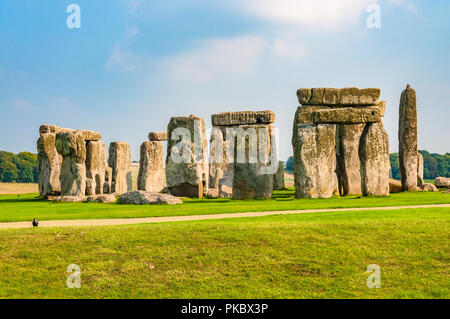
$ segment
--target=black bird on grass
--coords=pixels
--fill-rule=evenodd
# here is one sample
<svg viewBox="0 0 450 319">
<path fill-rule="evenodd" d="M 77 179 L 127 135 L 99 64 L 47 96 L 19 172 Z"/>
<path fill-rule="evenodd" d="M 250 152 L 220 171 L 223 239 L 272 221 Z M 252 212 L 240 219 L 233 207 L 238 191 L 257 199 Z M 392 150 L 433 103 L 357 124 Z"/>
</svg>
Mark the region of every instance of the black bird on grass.
<svg viewBox="0 0 450 319">
<path fill-rule="evenodd" d="M 33 228 L 34 228 L 38 227 L 38 223 L 39 224 L 36 218 L 34 218 L 32 222 Z"/>
</svg>

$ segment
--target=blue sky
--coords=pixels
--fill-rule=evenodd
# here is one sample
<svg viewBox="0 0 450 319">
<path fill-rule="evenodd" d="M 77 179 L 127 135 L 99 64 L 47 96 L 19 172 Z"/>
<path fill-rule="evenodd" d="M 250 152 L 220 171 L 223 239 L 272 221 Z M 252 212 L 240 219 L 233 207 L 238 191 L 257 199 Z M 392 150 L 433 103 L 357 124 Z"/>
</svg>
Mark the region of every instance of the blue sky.
<svg viewBox="0 0 450 319">
<path fill-rule="evenodd" d="M 398 106 L 401 92 L 409 82 L 418 93 L 419 132 L 419 148 L 442 153 L 450 151 L 450 40 L 450 2 L 443 0 L 313 0 L 25 0 L 1 0 L 0 8 L 0 149 L 15 152 L 26 150 L 35 152 L 39 126 L 45 123 L 74 128 L 99 130 L 106 141 L 128 141 L 131 145 L 133 159 L 138 160 L 140 144 L 146 140 L 149 131 L 165 130 L 171 116 L 185 116 L 193 114 L 203 117 L 209 127 L 211 114 L 228 111 L 272 109 L 277 115 L 276 125 L 280 133 L 280 157 L 284 160 L 292 154 L 291 135 L 293 118 L 297 105 L 296 90 L 301 87 L 380 87 L 387 106 L 384 122 L 390 136 L 391 152 L 397 151 Z M 381 8 L 381 29 L 367 29 L 368 5 L 376 2 Z M 81 29 L 68 29 L 66 7 L 77 3 L 81 9 Z"/>
</svg>

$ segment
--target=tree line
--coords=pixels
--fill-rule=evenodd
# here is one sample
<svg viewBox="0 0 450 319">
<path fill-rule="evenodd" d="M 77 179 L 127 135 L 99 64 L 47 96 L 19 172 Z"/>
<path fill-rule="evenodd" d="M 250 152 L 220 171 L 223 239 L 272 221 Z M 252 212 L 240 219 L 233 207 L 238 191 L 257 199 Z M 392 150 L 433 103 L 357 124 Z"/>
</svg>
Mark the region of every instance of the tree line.
<svg viewBox="0 0 450 319">
<path fill-rule="evenodd" d="M 424 179 L 434 179 L 437 177 L 450 177 L 450 152 L 443 155 L 435 153 L 430 153 L 424 150 L 418 151 L 421 153 L 424 159 Z M 392 173 L 392 178 L 399 180 L 401 179 L 399 167 L 399 154 L 397 153 L 390 154 L 390 158 Z M 286 163 L 286 170 L 292 172 L 294 164 L 294 159 L 291 155 Z"/>
<path fill-rule="evenodd" d="M 27 183 L 37 183 L 38 179 L 38 172 L 37 155 L 29 152 L 22 152 L 18 154 L 14 154 L 9 152 L 0 151 L 0 182 Z"/>
</svg>

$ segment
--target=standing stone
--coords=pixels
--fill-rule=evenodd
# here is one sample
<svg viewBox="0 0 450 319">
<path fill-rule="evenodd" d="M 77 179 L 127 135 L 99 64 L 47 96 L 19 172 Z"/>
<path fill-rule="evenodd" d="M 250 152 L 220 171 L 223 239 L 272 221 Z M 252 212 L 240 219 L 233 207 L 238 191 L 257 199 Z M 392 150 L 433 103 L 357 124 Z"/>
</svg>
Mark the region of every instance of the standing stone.
<svg viewBox="0 0 450 319">
<path fill-rule="evenodd" d="M 417 167 L 418 171 L 417 174 L 417 184 L 419 187 L 423 185 L 424 183 L 424 161 L 423 157 L 419 152 L 418 154 L 418 162 Z"/>
<path fill-rule="evenodd" d="M 337 126 L 337 141 L 336 145 L 337 163 L 337 171 L 339 183 L 339 187 L 342 195 L 352 195 L 361 194 L 361 179 L 360 168 L 359 149 L 360 139 L 365 126 L 365 124 L 360 124 L 342 125 L 343 124 Z"/>
<path fill-rule="evenodd" d="M 332 124 L 315 124 L 299 123 L 298 115 L 303 111 L 299 106 L 294 124 L 293 138 L 292 142 L 294 150 L 294 174 L 296 193 L 296 198 L 331 198 L 336 189 L 335 184 L 337 180 L 335 172 L 336 165 L 335 144 L 336 126 Z"/>
<path fill-rule="evenodd" d="M 278 163 L 274 164 L 274 169 L 270 169 L 271 162 L 267 162 L 268 157 L 272 159 L 275 151 L 274 142 L 271 132 L 273 129 L 272 125 L 263 124 L 261 125 L 240 125 L 236 137 L 236 142 L 234 156 L 234 173 L 232 195 L 233 199 L 268 199 L 272 197 L 273 189 L 273 175 Z M 267 155 L 267 158 L 261 158 L 261 153 L 265 153 L 263 156 Z M 263 151 L 262 147 L 266 148 Z"/>
<path fill-rule="evenodd" d="M 55 145 L 58 152 L 63 157 L 60 175 L 61 191 L 61 196 L 84 196 L 86 189 L 86 168 L 85 164 L 86 158 L 86 149 L 83 134 L 77 131 L 62 131 L 56 134 Z"/>
<path fill-rule="evenodd" d="M 51 195 L 55 195 L 61 193 L 60 173 L 62 158 L 57 151 L 55 145 L 56 134 L 52 133 L 43 133 L 37 141 L 38 159 L 38 186 L 40 195 L 44 197 Z"/>
<path fill-rule="evenodd" d="M 389 142 L 388 135 L 385 130 L 382 123 L 379 123 L 371 123 L 367 124 L 362 134 L 359 149 L 359 155 L 361 163 L 361 184 L 362 194 L 365 196 L 389 196 L 389 172 L 391 168 L 390 165 Z"/>
<path fill-rule="evenodd" d="M 166 166 L 166 175 L 167 187 L 172 195 L 180 197 L 202 198 L 207 193 L 208 187 L 208 179 L 207 144 L 204 119 L 192 115 L 189 117 L 172 117 L 167 128 L 168 136 Z"/>
<path fill-rule="evenodd" d="M 418 149 L 417 134 L 418 136 L 417 127 L 417 112 L 416 91 L 409 86 L 402 92 L 400 103 L 399 130 L 399 162 L 403 191 L 415 191 L 417 187 L 417 183 L 418 179 L 417 174 L 418 170 L 417 166 L 418 162 L 417 157 Z"/>
<path fill-rule="evenodd" d="M 220 190 L 221 182 L 232 186 L 232 182 L 234 177 L 233 159 L 227 159 L 227 152 L 229 157 L 234 153 L 234 131 L 232 126 L 213 126 L 210 142 L 209 176 L 209 187 Z M 231 135 L 227 137 L 227 131 Z"/>
<path fill-rule="evenodd" d="M 108 161 L 109 165 L 112 169 L 111 189 L 111 193 L 122 194 L 132 190 L 131 172 L 130 169 L 131 158 L 130 147 L 128 143 L 124 142 L 111 142 L 109 149 L 109 157 Z"/>
<path fill-rule="evenodd" d="M 165 187 L 165 177 L 164 154 L 163 141 L 146 141 L 141 145 L 140 154 L 140 164 L 138 178 L 138 190 L 157 193 L 161 192 Z"/>
<path fill-rule="evenodd" d="M 86 195 L 103 194 L 104 190 L 105 179 L 106 169 L 108 168 L 107 153 L 106 147 L 103 141 L 88 141 L 86 145 L 86 150 L 87 154 L 86 159 L 86 170 L 87 174 L 86 185 Z"/>
<path fill-rule="evenodd" d="M 284 163 L 281 161 L 279 161 L 277 173 L 273 175 L 273 189 L 276 190 L 281 190 L 285 189 L 284 169 Z"/>
</svg>

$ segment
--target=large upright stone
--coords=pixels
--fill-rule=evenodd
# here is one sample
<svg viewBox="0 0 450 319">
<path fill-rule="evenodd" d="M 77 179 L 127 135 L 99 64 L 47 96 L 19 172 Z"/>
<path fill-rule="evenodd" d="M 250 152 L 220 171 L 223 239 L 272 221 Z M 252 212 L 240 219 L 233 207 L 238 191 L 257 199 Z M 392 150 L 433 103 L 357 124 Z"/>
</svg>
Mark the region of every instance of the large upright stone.
<svg viewBox="0 0 450 319">
<path fill-rule="evenodd" d="M 336 165 L 335 142 L 336 129 L 334 124 L 310 124 L 311 118 L 308 116 L 301 116 L 301 114 L 306 114 L 310 111 L 303 107 L 299 107 L 295 117 L 292 142 L 294 151 L 294 174 L 296 193 L 296 198 L 331 198 L 337 187 L 337 180 L 335 172 Z"/>
<path fill-rule="evenodd" d="M 337 130 L 336 155 L 337 155 L 337 172 L 339 183 L 339 187 L 341 195 L 350 195 L 361 194 L 361 179 L 360 168 L 359 149 L 360 139 L 366 124 L 353 124 L 351 125 L 338 125 Z"/>
<path fill-rule="evenodd" d="M 202 118 L 191 115 L 190 117 L 172 117 L 169 123 L 167 131 L 168 135 L 166 167 L 166 176 L 167 186 L 171 194 L 180 197 L 196 197 L 200 198 L 207 193 L 208 185 L 207 141 L 206 139 L 205 124 Z"/>
<path fill-rule="evenodd" d="M 103 141 L 88 141 L 86 145 L 86 171 L 87 175 L 86 186 L 86 195 L 104 194 L 105 177 L 107 168 L 108 168 L 107 153 L 106 147 Z"/>
<path fill-rule="evenodd" d="M 165 187 L 165 178 L 164 151 L 163 141 L 146 141 L 141 145 L 140 154 L 140 164 L 138 178 L 138 190 L 157 193 L 161 192 Z"/>
<path fill-rule="evenodd" d="M 230 187 L 232 187 L 232 183 L 234 176 L 234 159 L 235 127 L 229 126 L 213 126 L 211 134 L 210 145 L 209 170 L 209 187 L 219 190 L 221 189 L 221 183 L 224 183 Z M 220 190 L 219 195 L 220 197 Z"/>
<path fill-rule="evenodd" d="M 418 152 L 417 167 L 418 171 L 417 172 L 417 184 L 419 187 L 423 185 L 424 183 L 424 160 L 423 156 L 419 153 Z"/>
<path fill-rule="evenodd" d="M 61 194 L 63 196 L 84 196 L 86 189 L 86 168 L 85 164 L 86 158 L 86 150 L 85 143 L 82 133 L 75 131 L 62 131 L 56 134 L 55 146 L 59 154 L 61 154 L 63 158 L 60 174 Z"/>
<path fill-rule="evenodd" d="M 389 142 L 388 135 L 385 130 L 382 123 L 379 123 L 371 123 L 367 124 L 362 134 L 359 148 L 359 152 L 361 171 L 361 188 L 364 196 L 389 196 L 389 177 L 390 165 Z"/>
<path fill-rule="evenodd" d="M 400 102 L 399 131 L 399 162 L 403 191 L 415 191 L 417 187 L 417 181 L 418 179 L 417 174 L 418 170 L 417 166 L 418 162 L 417 157 L 418 149 L 417 134 L 418 136 L 417 127 L 417 109 L 416 94 L 415 90 L 408 85 L 406 89 L 402 93 Z"/>
<path fill-rule="evenodd" d="M 276 156 L 274 157 L 276 151 L 272 132 L 273 128 L 271 124 L 262 124 L 258 125 L 240 125 L 236 134 L 236 142 L 234 156 L 234 173 L 232 195 L 233 199 L 268 199 L 272 197 L 273 189 L 273 176 L 278 166 L 278 159 L 274 164 L 272 161 Z"/>
<path fill-rule="evenodd" d="M 109 157 L 108 161 L 109 165 L 112 169 L 111 189 L 111 193 L 122 194 L 132 190 L 132 183 L 130 167 L 131 159 L 130 147 L 128 143 L 124 142 L 111 142 L 109 149 Z"/>
<path fill-rule="evenodd" d="M 276 190 L 281 190 L 285 189 L 284 169 L 284 163 L 281 161 L 279 161 L 277 173 L 273 175 L 273 189 Z"/>
<path fill-rule="evenodd" d="M 55 145 L 56 133 L 42 133 L 37 142 L 38 158 L 38 186 L 40 195 L 44 197 L 51 195 L 55 195 L 61 193 L 60 174 L 62 156 L 58 154 Z"/>
</svg>

